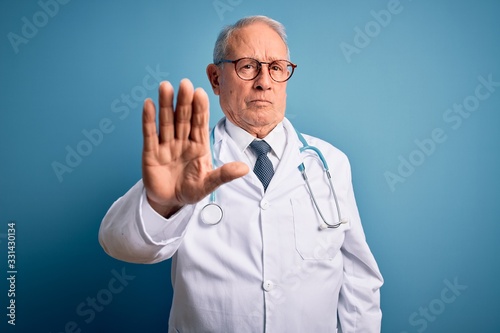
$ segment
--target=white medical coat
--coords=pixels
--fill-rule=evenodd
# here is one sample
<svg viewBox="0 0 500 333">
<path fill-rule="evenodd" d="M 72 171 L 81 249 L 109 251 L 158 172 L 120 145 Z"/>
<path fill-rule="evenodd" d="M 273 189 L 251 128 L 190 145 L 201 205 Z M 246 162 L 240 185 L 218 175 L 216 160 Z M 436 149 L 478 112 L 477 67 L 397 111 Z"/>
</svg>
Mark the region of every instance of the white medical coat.
<svg viewBox="0 0 500 333">
<path fill-rule="evenodd" d="M 224 209 L 223 221 L 216 225 L 206 225 L 200 219 L 200 211 L 208 202 L 208 197 L 196 204 L 186 206 L 169 219 L 165 219 L 154 212 L 146 201 L 142 180 L 112 205 L 102 222 L 99 234 L 99 241 L 106 252 L 117 259 L 138 263 L 153 263 L 172 258 L 172 281 L 174 292 L 169 324 L 169 332 L 287 332 L 336 332 L 337 317 L 343 333 L 380 332 L 381 315 L 379 293 L 383 281 L 375 260 L 365 240 L 353 192 L 349 161 L 343 153 L 328 143 L 310 136 L 305 136 L 309 144 L 321 150 L 329 164 L 342 215 L 349 220 L 349 224 L 343 224 L 339 228 L 319 230 L 320 219 L 297 166 L 304 161 L 307 174 L 317 200 L 329 222 L 337 222 L 338 218 L 326 177 L 317 155 L 308 150 L 300 154 L 301 144 L 290 122 L 284 118 L 287 141 L 284 153 L 266 193 L 254 172 L 220 187 L 217 191 L 217 201 Z M 246 159 L 226 132 L 223 119 L 215 128 L 214 150 L 217 165 Z"/>
</svg>

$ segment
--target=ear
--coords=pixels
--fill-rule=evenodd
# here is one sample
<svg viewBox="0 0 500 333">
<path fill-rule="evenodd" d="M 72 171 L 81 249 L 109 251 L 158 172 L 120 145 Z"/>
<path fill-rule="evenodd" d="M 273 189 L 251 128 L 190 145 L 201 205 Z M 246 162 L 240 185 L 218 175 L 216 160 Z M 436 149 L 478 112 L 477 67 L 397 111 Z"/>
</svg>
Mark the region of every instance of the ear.
<svg viewBox="0 0 500 333">
<path fill-rule="evenodd" d="M 212 88 L 215 95 L 219 95 L 220 91 L 220 86 L 219 82 L 220 78 L 220 68 L 216 65 L 212 63 L 207 66 L 206 70 L 207 76 L 211 85 Z"/>
</svg>

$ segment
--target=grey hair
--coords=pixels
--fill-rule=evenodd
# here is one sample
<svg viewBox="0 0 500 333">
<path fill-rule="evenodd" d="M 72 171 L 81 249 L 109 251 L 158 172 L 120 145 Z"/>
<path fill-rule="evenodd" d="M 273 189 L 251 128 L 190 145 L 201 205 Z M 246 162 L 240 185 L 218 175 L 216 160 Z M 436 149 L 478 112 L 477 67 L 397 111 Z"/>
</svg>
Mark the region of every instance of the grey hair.
<svg viewBox="0 0 500 333">
<path fill-rule="evenodd" d="M 287 50 L 287 54 L 288 60 L 290 57 L 285 28 L 281 23 L 266 16 L 258 15 L 256 16 L 251 16 L 240 19 L 235 24 L 224 27 L 219 34 L 214 47 L 213 58 L 214 64 L 218 64 L 227 56 L 228 48 L 228 42 L 233 32 L 237 30 L 252 24 L 259 22 L 263 23 L 267 25 L 277 33 L 281 38 L 285 44 Z"/>
</svg>

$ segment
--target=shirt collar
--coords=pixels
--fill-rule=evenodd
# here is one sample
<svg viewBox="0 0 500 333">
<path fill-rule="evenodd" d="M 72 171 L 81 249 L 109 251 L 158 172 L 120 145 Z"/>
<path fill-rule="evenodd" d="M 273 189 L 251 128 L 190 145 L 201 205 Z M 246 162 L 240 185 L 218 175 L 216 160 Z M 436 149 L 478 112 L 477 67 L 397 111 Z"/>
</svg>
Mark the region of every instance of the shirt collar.
<svg viewBox="0 0 500 333">
<path fill-rule="evenodd" d="M 276 125 L 276 127 L 263 139 L 271 146 L 272 150 L 277 157 L 281 160 L 286 144 L 286 135 L 284 127 L 282 121 Z M 231 138 L 236 144 L 239 150 L 243 153 L 254 139 L 256 138 L 250 134 L 243 129 L 237 126 L 227 119 L 226 120 L 225 125 L 226 131 Z"/>
</svg>

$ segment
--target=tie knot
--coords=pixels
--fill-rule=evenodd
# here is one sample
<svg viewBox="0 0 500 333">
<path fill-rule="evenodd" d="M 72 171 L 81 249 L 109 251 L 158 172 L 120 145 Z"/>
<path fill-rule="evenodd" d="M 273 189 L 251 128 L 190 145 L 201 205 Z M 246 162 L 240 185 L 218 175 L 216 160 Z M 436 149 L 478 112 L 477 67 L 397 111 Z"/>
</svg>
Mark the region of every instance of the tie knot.
<svg viewBox="0 0 500 333">
<path fill-rule="evenodd" d="M 250 145 L 251 149 L 256 153 L 257 157 L 263 155 L 264 155 L 271 151 L 271 147 L 270 146 L 266 141 L 262 140 L 254 140 Z"/>
</svg>

